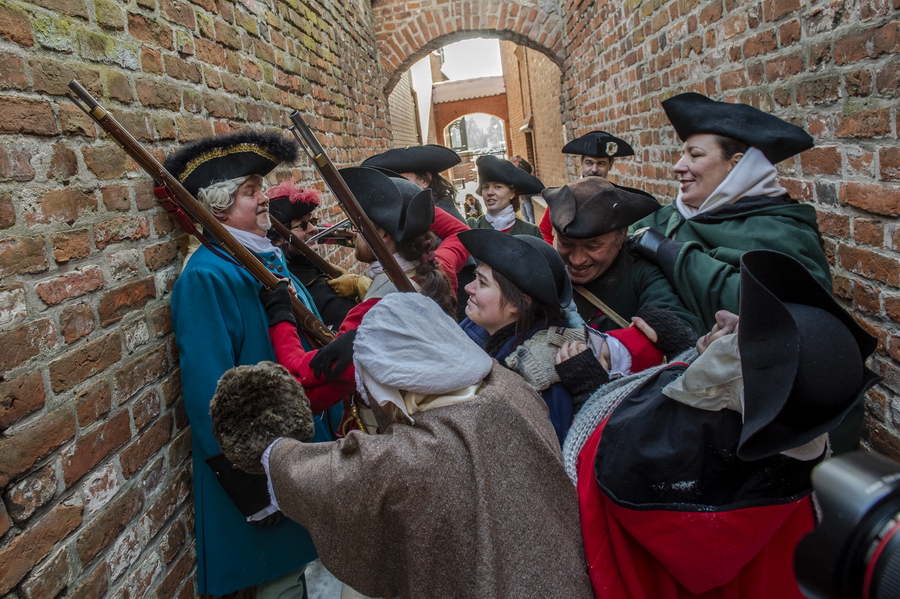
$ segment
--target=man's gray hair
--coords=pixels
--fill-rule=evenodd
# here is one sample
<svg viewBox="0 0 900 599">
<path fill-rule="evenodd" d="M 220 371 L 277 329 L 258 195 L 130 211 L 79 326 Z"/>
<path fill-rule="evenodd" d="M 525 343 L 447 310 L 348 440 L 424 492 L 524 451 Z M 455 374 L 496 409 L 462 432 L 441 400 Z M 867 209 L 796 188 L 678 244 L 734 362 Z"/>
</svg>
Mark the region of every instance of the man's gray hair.
<svg viewBox="0 0 900 599">
<path fill-rule="evenodd" d="M 264 184 L 264 179 L 259 175 L 251 175 L 225 180 L 218 181 L 198 190 L 197 198 L 201 203 L 206 208 L 215 215 L 219 215 L 225 212 L 234 202 L 234 196 L 240 186 L 245 182 L 252 177 L 258 177 L 261 185 Z"/>
</svg>

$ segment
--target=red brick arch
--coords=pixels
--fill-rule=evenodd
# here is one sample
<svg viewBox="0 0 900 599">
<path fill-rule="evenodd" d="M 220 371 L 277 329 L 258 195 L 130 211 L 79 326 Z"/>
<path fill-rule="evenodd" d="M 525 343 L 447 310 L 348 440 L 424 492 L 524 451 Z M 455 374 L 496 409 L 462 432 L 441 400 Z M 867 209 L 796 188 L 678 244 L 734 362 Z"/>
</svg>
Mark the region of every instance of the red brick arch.
<svg viewBox="0 0 900 599">
<path fill-rule="evenodd" d="M 476 37 L 493 38 L 511 41 L 542 52 L 562 68 L 564 64 L 563 23 L 559 15 L 541 9 L 536 1 L 484 0 L 469 0 L 450 2 L 443 0 L 422 0 L 416 10 L 410 10 L 405 0 L 377 0 L 373 2 L 374 25 L 381 64 L 388 75 L 384 91 L 389 94 L 404 72 L 430 52 L 451 43 Z"/>
</svg>

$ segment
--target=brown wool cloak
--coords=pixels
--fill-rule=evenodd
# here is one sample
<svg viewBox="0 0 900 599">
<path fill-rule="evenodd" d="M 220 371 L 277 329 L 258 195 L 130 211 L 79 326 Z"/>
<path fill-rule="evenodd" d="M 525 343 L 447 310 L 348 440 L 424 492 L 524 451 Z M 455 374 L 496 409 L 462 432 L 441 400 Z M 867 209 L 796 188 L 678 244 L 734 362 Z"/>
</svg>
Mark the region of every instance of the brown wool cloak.
<svg viewBox="0 0 900 599">
<path fill-rule="evenodd" d="M 491 598 L 593 598 L 584 558 L 575 488 L 563 468 L 560 449 L 543 400 L 520 377 L 495 363 L 485 386 L 472 401 L 414 414 L 415 425 L 394 424 L 377 436 L 353 431 L 342 441 L 309 445 L 290 439 L 279 441 L 270 455 L 270 476 L 282 512 L 309 529 L 324 566 L 357 591 L 373 597 L 432 598 L 454 597 Z"/>
</svg>

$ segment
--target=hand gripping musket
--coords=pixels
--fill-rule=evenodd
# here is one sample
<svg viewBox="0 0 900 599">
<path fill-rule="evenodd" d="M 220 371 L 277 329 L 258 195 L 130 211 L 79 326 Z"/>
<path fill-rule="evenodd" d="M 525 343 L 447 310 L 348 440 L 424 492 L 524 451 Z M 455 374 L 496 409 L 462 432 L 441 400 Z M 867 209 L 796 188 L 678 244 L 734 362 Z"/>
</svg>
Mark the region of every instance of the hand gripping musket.
<svg viewBox="0 0 900 599">
<path fill-rule="evenodd" d="M 377 231 L 374 225 L 362 209 L 346 182 L 326 154 L 323 148 L 297 110 L 289 115 L 293 125 L 291 130 L 336 198 L 345 213 L 359 233 L 365 240 L 384 269 L 385 273 L 399 292 L 415 292 L 412 283 L 403 271 Z"/>
<path fill-rule="evenodd" d="M 66 95 L 112 137 L 135 162 L 151 176 L 158 186 L 164 188 L 163 193 L 157 193 L 157 197 L 168 213 L 178 220 L 186 230 L 196 236 L 200 235 L 191 221 L 200 223 L 204 230 L 220 242 L 227 253 L 268 289 L 275 289 L 279 280 L 248 250 L 237 241 L 182 185 L 177 178 L 170 173 L 83 88 L 75 79 L 68 84 L 69 90 Z M 301 328 L 316 343 L 323 346 L 333 339 L 334 335 L 313 313 L 296 298 L 292 298 L 292 308 Z"/>
</svg>

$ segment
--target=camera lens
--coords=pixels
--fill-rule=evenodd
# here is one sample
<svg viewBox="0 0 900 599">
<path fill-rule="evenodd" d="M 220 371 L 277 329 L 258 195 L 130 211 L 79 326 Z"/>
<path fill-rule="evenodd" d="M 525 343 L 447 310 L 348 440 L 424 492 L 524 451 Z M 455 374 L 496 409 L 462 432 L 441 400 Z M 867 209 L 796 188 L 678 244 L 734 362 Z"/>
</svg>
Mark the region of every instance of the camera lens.
<svg viewBox="0 0 900 599">
<path fill-rule="evenodd" d="M 900 464 L 878 454 L 856 452 L 825 461 L 813 471 L 812 481 L 822 513 L 822 523 L 798 544 L 794 560 L 795 572 L 802 592 L 810 599 L 895 599 L 900 598 Z"/>
</svg>

